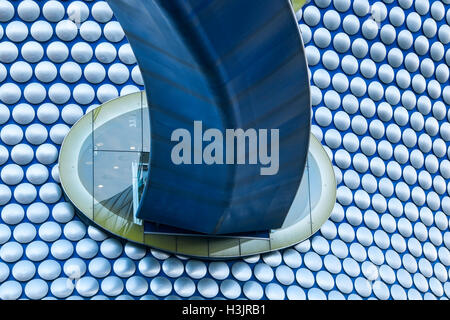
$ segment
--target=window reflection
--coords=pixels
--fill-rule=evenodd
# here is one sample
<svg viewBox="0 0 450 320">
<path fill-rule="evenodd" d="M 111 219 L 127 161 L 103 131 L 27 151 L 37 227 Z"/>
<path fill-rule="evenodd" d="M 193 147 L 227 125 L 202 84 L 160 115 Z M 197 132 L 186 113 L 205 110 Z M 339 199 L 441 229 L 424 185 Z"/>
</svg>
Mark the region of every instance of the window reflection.
<svg viewBox="0 0 450 320">
<path fill-rule="evenodd" d="M 78 174 L 85 189 L 91 194 L 94 207 L 94 220 L 101 219 L 102 214 L 109 214 L 109 210 L 119 217 L 131 222 L 142 224 L 140 220 L 135 217 L 147 179 L 149 155 L 148 148 L 150 138 L 148 129 L 148 108 L 140 108 L 127 112 L 99 126 L 99 120 L 102 112 L 100 107 L 93 116 L 97 121 L 97 125 L 83 143 L 79 157 L 78 166 Z M 120 132 L 127 132 L 121 135 Z M 120 134 L 110 134 L 114 132 Z M 143 117 L 147 118 L 144 122 Z M 147 143 L 143 143 L 145 139 Z"/>
</svg>

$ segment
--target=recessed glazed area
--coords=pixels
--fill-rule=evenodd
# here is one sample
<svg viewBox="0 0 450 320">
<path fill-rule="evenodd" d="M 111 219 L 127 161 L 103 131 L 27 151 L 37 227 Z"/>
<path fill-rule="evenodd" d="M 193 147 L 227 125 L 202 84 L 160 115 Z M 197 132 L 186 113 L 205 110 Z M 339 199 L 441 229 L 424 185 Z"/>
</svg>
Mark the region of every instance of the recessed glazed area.
<svg viewBox="0 0 450 320">
<path fill-rule="evenodd" d="M 144 233 L 143 223 L 135 215 L 145 182 L 150 142 L 147 104 L 145 92 L 128 95 L 108 102 L 93 110 L 76 123 L 64 141 L 60 154 L 60 174 L 62 186 L 69 200 L 74 204 L 82 218 L 118 236 L 131 241 L 178 254 L 210 258 L 229 258 L 256 254 L 284 248 L 298 243 L 314 234 L 328 218 L 335 203 L 335 179 L 329 158 L 319 142 L 312 136 L 306 169 L 300 186 L 282 228 L 270 232 L 268 239 L 251 239 L 243 237 L 227 236 L 214 238 L 206 236 L 170 235 Z"/>
<path fill-rule="evenodd" d="M 107 122 L 99 125 L 85 138 L 80 151 L 78 165 L 78 173 L 80 180 L 84 187 L 91 195 L 97 201 L 118 215 L 132 219 L 143 190 L 145 174 L 149 154 L 147 145 L 150 140 L 148 126 L 148 116 L 143 119 L 142 114 L 148 115 L 148 110 L 139 108 L 122 114 Z M 112 134 L 116 132 L 125 134 Z M 140 178 L 136 179 L 139 173 Z"/>
</svg>

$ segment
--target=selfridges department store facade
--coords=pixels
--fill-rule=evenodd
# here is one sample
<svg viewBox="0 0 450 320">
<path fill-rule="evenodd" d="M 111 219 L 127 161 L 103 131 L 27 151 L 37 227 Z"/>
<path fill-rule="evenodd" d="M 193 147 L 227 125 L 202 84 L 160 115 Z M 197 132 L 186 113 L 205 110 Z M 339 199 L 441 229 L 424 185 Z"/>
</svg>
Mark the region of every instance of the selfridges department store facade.
<svg viewBox="0 0 450 320">
<path fill-rule="evenodd" d="M 146 176 L 152 177 L 149 138 L 148 108 L 151 114 L 155 96 L 147 102 L 143 84 L 149 80 L 136 64 L 141 48 L 135 45 L 148 41 L 131 36 L 120 14 L 121 26 L 114 15 L 119 1 L 73 1 L 0 1 L 0 299 L 382 299 L 450 299 L 450 179 L 450 92 L 449 77 L 450 55 L 450 1 L 417 1 L 320 0 L 307 2 L 296 14 L 309 71 L 298 75 L 295 81 L 309 78 L 311 106 L 311 139 L 298 146 L 299 155 L 309 149 L 299 193 L 309 196 L 288 199 L 292 204 L 281 229 L 259 232 L 218 234 L 208 236 L 193 234 L 195 226 L 165 228 L 142 221 L 155 219 L 138 213 L 145 194 Z M 123 182 L 126 175 L 131 181 L 120 194 L 111 189 L 119 184 L 108 184 L 109 176 Z M 224 31 L 217 43 L 226 43 L 237 24 L 221 25 Z M 301 222 L 291 238 L 282 233 L 304 218 L 310 221 L 307 229 Z M 86 198 L 74 199 L 73 187 L 77 183 L 87 189 Z M 80 182 L 67 181 L 74 158 L 81 160 L 73 165 Z M 121 140 L 121 149 L 109 150 L 107 144 Z M 280 164 L 283 160 L 283 136 L 280 132 Z M 271 96 L 289 87 L 289 83 L 283 83 Z M 129 165 L 129 172 L 120 171 L 123 163 Z M 79 143 L 81 134 L 91 145 Z M 255 0 L 255 12 L 264 12 Z M 319 201 L 328 194 L 329 201 Z M 265 53 L 277 46 L 268 46 Z"/>
</svg>

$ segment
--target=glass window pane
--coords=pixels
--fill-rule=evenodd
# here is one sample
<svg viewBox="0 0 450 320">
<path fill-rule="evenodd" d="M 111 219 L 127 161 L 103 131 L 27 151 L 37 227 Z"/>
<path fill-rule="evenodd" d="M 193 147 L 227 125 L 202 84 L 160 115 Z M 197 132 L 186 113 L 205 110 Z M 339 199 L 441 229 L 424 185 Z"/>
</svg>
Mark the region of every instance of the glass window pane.
<svg viewBox="0 0 450 320">
<path fill-rule="evenodd" d="M 142 93 L 136 99 L 136 95 L 124 96 L 117 100 L 113 100 L 95 109 L 93 113 L 94 121 L 94 144 L 95 150 L 116 151 L 134 151 L 138 152 L 143 150 L 144 140 L 149 140 L 149 129 L 146 133 L 145 138 L 143 129 L 144 125 L 144 110 L 142 106 Z M 145 117 L 148 127 L 148 111 Z M 130 110 L 124 113 L 124 109 Z"/>
</svg>

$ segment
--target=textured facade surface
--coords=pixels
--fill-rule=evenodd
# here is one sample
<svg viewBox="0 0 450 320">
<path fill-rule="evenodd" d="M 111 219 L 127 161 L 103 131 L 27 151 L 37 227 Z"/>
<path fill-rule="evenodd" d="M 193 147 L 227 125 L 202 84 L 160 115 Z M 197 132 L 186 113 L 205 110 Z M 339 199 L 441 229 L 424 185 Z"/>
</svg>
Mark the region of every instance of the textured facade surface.
<svg viewBox="0 0 450 320">
<path fill-rule="evenodd" d="M 91 108 L 117 96 L 143 89 L 141 76 L 130 47 L 105 1 L 0 1 L 0 299 L 185 299 L 189 298 L 310 299 L 444 299 L 450 298 L 450 197 L 450 92 L 449 77 L 450 55 L 450 1 L 404 0 L 395 1 L 339 0 L 311 0 L 297 14 L 311 72 L 313 123 L 312 131 L 325 147 L 335 167 L 338 200 L 331 217 L 313 237 L 292 248 L 238 260 L 209 262 L 174 256 L 119 241 L 80 221 L 69 204 L 64 201 L 59 183 L 57 161 L 59 147 L 70 126 Z"/>
</svg>

